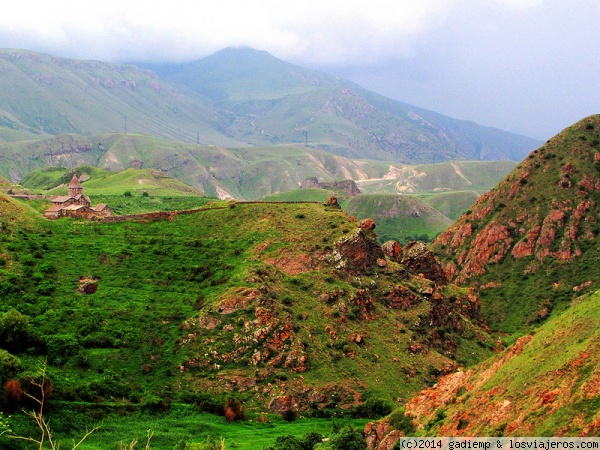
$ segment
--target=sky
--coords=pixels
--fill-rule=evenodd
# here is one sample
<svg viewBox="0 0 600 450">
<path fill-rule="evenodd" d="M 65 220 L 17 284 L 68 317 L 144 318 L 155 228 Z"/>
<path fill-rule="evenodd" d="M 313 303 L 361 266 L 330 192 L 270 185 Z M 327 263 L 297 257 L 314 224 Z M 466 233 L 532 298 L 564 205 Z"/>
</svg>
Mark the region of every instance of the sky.
<svg viewBox="0 0 600 450">
<path fill-rule="evenodd" d="M 366 88 L 389 97 L 450 116 L 545 140 L 582 118 L 600 111 L 600 2 L 596 0 L 305 0 L 298 2 L 275 0 L 164 1 L 114 0 L 56 1 L 20 0 L 3 6 L 0 13 L 0 48 L 19 48 L 49 53 L 56 56 L 117 62 L 184 62 L 199 59 L 228 46 L 247 46 L 266 51 L 289 62 L 349 79 Z"/>
</svg>

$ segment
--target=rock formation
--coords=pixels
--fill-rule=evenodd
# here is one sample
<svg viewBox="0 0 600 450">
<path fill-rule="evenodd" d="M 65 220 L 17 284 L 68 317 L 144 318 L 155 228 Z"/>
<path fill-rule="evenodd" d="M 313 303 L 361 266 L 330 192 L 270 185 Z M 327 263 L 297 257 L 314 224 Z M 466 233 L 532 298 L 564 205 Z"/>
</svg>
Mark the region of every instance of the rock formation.
<svg viewBox="0 0 600 450">
<path fill-rule="evenodd" d="M 305 189 L 310 188 L 316 188 L 333 190 L 340 191 L 349 197 L 354 197 L 362 193 L 354 181 L 355 180 L 347 180 L 328 182 L 319 182 L 316 177 L 309 177 L 301 183 L 301 188 Z"/>
</svg>

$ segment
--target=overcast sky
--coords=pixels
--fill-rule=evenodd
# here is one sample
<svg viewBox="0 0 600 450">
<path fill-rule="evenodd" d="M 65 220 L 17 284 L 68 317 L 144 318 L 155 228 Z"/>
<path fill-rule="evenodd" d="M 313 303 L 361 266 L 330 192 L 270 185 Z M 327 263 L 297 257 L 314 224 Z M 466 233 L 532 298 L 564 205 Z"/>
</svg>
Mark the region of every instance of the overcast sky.
<svg viewBox="0 0 600 450">
<path fill-rule="evenodd" d="M 107 0 L 50 1 L 18 0 L 2 6 L 0 13 L 0 47 L 29 49 L 66 57 L 112 61 L 187 61 L 201 58 L 229 46 L 248 46 L 267 51 L 284 60 L 344 77 L 378 93 L 457 118 L 469 120 L 545 140 L 583 117 L 600 111 L 600 0 L 303 0 L 299 2 L 272 0 L 151 1 Z"/>
</svg>

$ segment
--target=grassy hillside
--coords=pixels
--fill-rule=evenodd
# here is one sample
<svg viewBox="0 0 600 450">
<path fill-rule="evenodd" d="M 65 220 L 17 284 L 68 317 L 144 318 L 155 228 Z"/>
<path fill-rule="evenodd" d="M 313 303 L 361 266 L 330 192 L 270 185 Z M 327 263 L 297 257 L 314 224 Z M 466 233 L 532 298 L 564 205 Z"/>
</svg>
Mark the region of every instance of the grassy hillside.
<svg viewBox="0 0 600 450">
<path fill-rule="evenodd" d="M 0 50 L 0 58 L 3 68 L 0 78 L 0 138 L 9 141 L 30 139 L 67 133 L 93 134 L 123 131 L 148 134 L 188 142 L 196 142 L 198 138 L 202 143 L 240 145 L 236 141 L 225 136 L 221 128 L 224 117 L 196 99 L 192 101 L 161 81 L 151 72 L 129 65 L 67 59 L 22 50 Z"/>
<path fill-rule="evenodd" d="M 344 80 L 284 62 L 263 51 L 257 51 L 250 48 L 229 48 L 195 62 L 178 65 L 168 65 L 152 67 L 168 82 L 186 91 L 212 100 L 218 109 L 227 111 L 233 119 L 228 128 L 232 136 L 242 141 L 263 146 L 284 143 L 305 143 L 346 157 L 377 159 L 408 163 L 437 162 L 452 159 L 520 159 L 539 144 L 534 140 L 469 123 L 456 120 L 382 97 Z"/>
<path fill-rule="evenodd" d="M 530 155 L 494 189 L 480 198 L 453 226 L 435 240 L 434 249 L 447 261 L 446 272 L 461 282 L 481 286 L 484 316 L 493 328 L 513 333 L 528 329 L 549 317 L 553 310 L 562 310 L 578 292 L 596 289 L 600 276 L 598 256 L 598 211 L 600 179 L 600 115 L 589 117 L 566 129 Z"/>
<path fill-rule="evenodd" d="M 511 348 L 470 370 L 453 374 L 441 380 L 435 389 L 424 392 L 409 402 L 407 411 L 417 416 L 420 428 L 428 435 L 451 436 L 598 436 L 600 432 L 600 392 L 598 388 L 600 376 L 600 292 L 575 299 L 568 310 L 539 327 L 533 335 L 524 336 Z"/>
<path fill-rule="evenodd" d="M 479 196 L 475 191 L 455 191 L 453 192 L 439 192 L 439 193 L 415 195 L 419 199 L 453 221 L 458 220 L 462 214 L 468 210 L 473 204 L 475 204 Z"/>
<path fill-rule="evenodd" d="M 149 195 L 165 197 L 170 196 L 181 196 L 202 195 L 201 191 L 175 179 L 166 176 L 156 170 L 146 169 L 129 169 L 116 173 L 107 171 L 89 166 L 84 166 L 73 169 L 59 168 L 50 168 L 35 172 L 23 179 L 22 183 L 26 187 L 39 192 L 50 193 L 54 195 L 66 195 L 69 182 L 74 174 L 80 177 L 86 195 L 92 196 L 103 195 L 122 195 L 126 192 L 136 195 L 140 195 L 145 192 Z"/>
<path fill-rule="evenodd" d="M 33 172 L 49 167 L 64 167 L 73 168 L 86 165 L 117 172 L 130 168 L 154 169 L 203 191 L 206 195 L 223 199 L 235 198 L 252 200 L 263 196 L 297 189 L 305 178 L 315 176 L 323 181 L 354 179 L 365 193 L 434 192 L 468 189 L 483 192 L 487 180 L 495 180 L 499 173 L 508 173 L 512 162 L 457 162 L 438 165 L 408 166 L 377 161 L 354 160 L 302 146 L 287 145 L 228 149 L 182 143 L 149 136 L 111 133 L 89 137 L 66 135 L 36 141 L 0 144 L 0 173 L 16 182 Z M 456 166 L 463 175 L 457 175 Z"/>
<path fill-rule="evenodd" d="M 388 164 L 379 163 L 380 172 L 379 176 L 357 181 L 360 188 L 364 193 L 387 193 L 392 194 L 409 193 L 432 193 L 450 191 L 473 191 L 479 194 L 487 192 L 505 177 L 517 164 L 511 161 L 453 161 L 444 163 L 421 165 L 410 165 Z"/>
<path fill-rule="evenodd" d="M 353 413 L 357 405 L 368 398 L 386 402 L 418 391 L 457 364 L 468 364 L 490 353 L 495 344 L 478 324 L 476 299 L 470 291 L 417 275 L 411 258 L 423 257 L 409 249 L 401 263 L 391 259 L 377 266 L 373 258 L 383 259 L 371 236 L 338 209 L 315 204 L 214 204 L 199 212 L 162 221 L 107 223 L 65 219 L 46 221 L 11 200 L 7 200 L 16 213 L 0 244 L 3 264 L 0 268 L 0 323 L 20 323 L 18 342 L 0 336 L 0 346 L 12 355 L 0 382 L 15 378 L 23 387 L 42 359 L 49 361 L 47 372 L 53 388 L 51 415 L 57 434 L 78 431 L 117 410 L 138 424 L 149 419 L 144 415 L 193 407 L 222 415 L 226 396 L 243 402 L 249 415 L 264 411 L 280 414 L 289 409 L 304 415 L 334 417 Z M 16 428 L 24 433 L 32 431 L 20 418 Z M 431 259 L 432 274 L 440 266 Z M 418 273 L 425 270 L 421 259 Z"/>
<path fill-rule="evenodd" d="M 331 190 L 316 188 L 308 188 L 306 189 L 300 189 L 273 194 L 268 195 L 262 198 L 262 200 L 269 201 L 283 202 L 306 201 L 326 202 L 331 196 L 336 196 L 338 193 Z"/>
<path fill-rule="evenodd" d="M 443 215 L 432 207 L 415 197 L 383 194 L 363 194 L 342 202 L 342 208 L 348 213 L 360 219 L 369 218 L 374 219 L 377 225 L 377 233 L 380 241 L 395 240 L 405 243 L 411 240 L 422 240 L 429 241 L 447 228 L 452 222 L 449 218 Z"/>
</svg>

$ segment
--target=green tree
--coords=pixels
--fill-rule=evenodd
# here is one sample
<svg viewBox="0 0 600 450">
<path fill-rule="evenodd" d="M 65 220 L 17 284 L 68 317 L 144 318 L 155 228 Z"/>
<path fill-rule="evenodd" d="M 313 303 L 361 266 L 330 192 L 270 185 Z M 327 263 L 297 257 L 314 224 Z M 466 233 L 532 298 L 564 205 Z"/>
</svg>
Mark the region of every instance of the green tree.
<svg viewBox="0 0 600 450">
<path fill-rule="evenodd" d="M 0 381 L 2 383 L 16 373 L 19 369 L 21 364 L 19 359 L 7 351 L 0 348 Z"/>
<path fill-rule="evenodd" d="M 20 313 L 16 309 L 11 309 L 0 316 L 0 347 L 13 352 L 18 352 L 23 350 L 29 336 L 29 324 L 28 317 Z"/>
<path fill-rule="evenodd" d="M 365 450 L 366 446 L 363 433 L 357 430 L 352 426 L 342 428 L 339 433 L 333 435 L 330 440 L 331 446 L 336 450 Z"/>
</svg>

